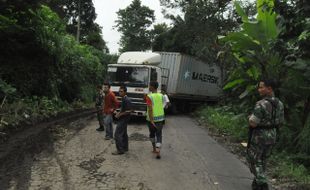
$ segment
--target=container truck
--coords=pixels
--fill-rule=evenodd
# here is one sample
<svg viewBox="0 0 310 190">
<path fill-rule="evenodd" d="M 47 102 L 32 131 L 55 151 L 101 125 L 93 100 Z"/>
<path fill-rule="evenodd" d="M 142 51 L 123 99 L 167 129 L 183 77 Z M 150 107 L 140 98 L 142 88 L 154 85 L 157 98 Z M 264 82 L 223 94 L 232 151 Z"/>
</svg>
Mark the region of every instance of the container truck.
<svg viewBox="0 0 310 190">
<path fill-rule="evenodd" d="M 149 81 L 157 81 L 159 84 L 159 92 L 163 87 L 167 93 L 172 104 L 172 111 L 180 110 L 183 111 L 189 111 L 192 104 L 199 104 L 202 102 L 218 100 L 222 93 L 222 73 L 220 68 L 214 63 L 207 63 L 190 56 L 174 52 L 125 52 L 120 55 L 116 64 L 109 64 L 108 69 L 107 80 L 111 85 L 111 89 L 120 100 L 118 90 L 120 85 L 126 85 L 128 97 L 132 100 L 133 105 L 134 115 L 142 116 L 146 116 L 146 106 L 144 98 L 149 92 L 148 87 Z"/>
</svg>

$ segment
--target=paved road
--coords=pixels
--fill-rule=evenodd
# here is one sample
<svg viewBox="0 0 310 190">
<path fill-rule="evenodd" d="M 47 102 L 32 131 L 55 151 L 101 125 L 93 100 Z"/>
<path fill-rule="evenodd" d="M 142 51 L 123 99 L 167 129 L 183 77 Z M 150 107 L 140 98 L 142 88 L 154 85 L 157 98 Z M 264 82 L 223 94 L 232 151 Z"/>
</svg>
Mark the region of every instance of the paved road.
<svg viewBox="0 0 310 190">
<path fill-rule="evenodd" d="M 54 131 L 54 142 L 39 154 L 25 158 L 22 164 L 11 173 L 8 184 L 5 189 L 54 189 L 59 190 L 63 189 L 74 190 L 102 189 L 161 190 L 249 190 L 252 177 L 247 167 L 232 154 L 227 151 L 209 136 L 207 130 L 197 125 L 194 120 L 187 116 L 170 116 L 167 120 L 163 133 L 162 160 L 157 160 L 151 152 L 151 145 L 148 139 L 148 131 L 144 122 L 134 121 L 128 126 L 130 139 L 129 152 L 124 155 L 115 156 L 110 154 L 115 150 L 115 144 L 110 140 L 104 140 L 104 132 L 96 132 L 97 120 L 79 121 L 70 124 L 69 128 L 61 127 Z"/>
</svg>

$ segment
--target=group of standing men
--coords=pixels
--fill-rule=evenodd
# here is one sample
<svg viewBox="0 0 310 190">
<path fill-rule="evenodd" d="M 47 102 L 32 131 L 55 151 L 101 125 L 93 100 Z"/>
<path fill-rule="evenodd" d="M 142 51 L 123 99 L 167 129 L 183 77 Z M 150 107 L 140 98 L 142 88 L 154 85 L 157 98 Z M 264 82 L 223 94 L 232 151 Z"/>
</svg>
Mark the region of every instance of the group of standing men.
<svg viewBox="0 0 310 190">
<path fill-rule="evenodd" d="M 279 99 L 275 97 L 274 92 L 276 86 L 274 80 L 260 80 L 258 87 L 258 91 L 262 99 L 256 103 L 255 107 L 252 113 L 249 117 L 249 138 L 247 150 L 247 158 L 251 172 L 254 174 L 254 179 L 252 185 L 252 190 L 269 190 L 267 180 L 265 173 L 267 157 L 269 156 L 279 134 L 278 133 L 279 128 L 284 122 L 284 108 L 283 104 Z M 149 130 L 149 135 L 153 150 L 151 151 L 156 154 L 156 158 L 161 159 L 160 150 L 162 142 L 162 129 L 164 125 L 165 117 L 164 108 L 167 102 L 166 96 L 159 92 L 157 92 L 158 86 L 158 82 L 152 81 L 149 85 L 149 89 L 151 93 L 146 96 L 145 99 L 147 106 L 147 123 Z M 118 102 L 114 94 L 110 89 L 110 85 L 105 83 L 103 87 L 103 94 L 99 85 L 98 88 L 98 95 L 96 101 L 97 113 L 100 126 L 97 130 L 102 132 L 106 126 L 106 135 L 105 139 L 113 139 L 113 114 L 118 106 Z M 127 96 L 127 89 L 124 85 L 119 88 L 119 94 L 122 98 L 121 107 L 120 112 L 115 115 L 118 120 L 114 136 L 117 151 L 111 154 L 117 155 L 124 154 L 124 152 L 128 151 L 128 146 L 127 123 L 129 122 L 132 109 L 130 100 Z M 102 113 L 104 113 L 104 120 L 102 115 Z"/>
<path fill-rule="evenodd" d="M 98 131 L 106 131 L 105 140 L 115 139 L 115 142 L 117 151 L 111 154 L 116 155 L 124 154 L 128 149 L 128 144 L 127 125 L 130 119 L 131 107 L 131 103 L 130 99 L 126 95 L 128 89 L 124 86 L 119 87 L 119 94 L 122 98 L 120 112 L 116 113 L 116 109 L 119 107 L 119 103 L 114 93 L 110 89 L 110 84 L 104 82 L 103 89 L 102 93 L 102 88 L 99 84 L 97 87 L 96 106 L 97 112 L 97 116 L 99 123 L 99 128 L 95 129 Z M 113 139 L 113 113 L 118 120 Z"/>
<path fill-rule="evenodd" d="M 119 94 L 122 99 L 120 106 L 120 112 L 116 113 L 116 109 L 119 107 L 119 103 L 114 93 L 110 89 L 110 84 L 104 82 L 103 89 L 103 93 L 100 85 L 97 86 L 96 106 L 98 119 L 99 123 L 99 128 L 95 129 L 98 131 L 104 131 L 106 127 L 106 134 L 105 139 L 108 140 L 113 139 L 113 115 L 114 113 L 117 120 L 117 125 L 115 131 L 114 136 L 116 147 L 116 151 L 111 154 L 115 155 L 119 155 L 123 154 L 128 151 L 128 142 L 127 125 L 130 119 L 132 110 L 132 105 L 131 101 L 127 96 L 127 90 L 126 86 L 120 86 L 119 90 Z M 152 152 L 156 154 L 156 158 L 159 159 L 161 158 L 160 153 L 160 149 L 162 141 L 162 129 L 165 120 L 164 107 L 167 107 L 169 104 L 169 100 L 167 96 L 157 91 L 158 87 L 158 82 L 152 81 L 149 85 L 149 89 L 151 93 L 147 95 L 145 99 L 147 106 L 147 121 L 150 134 L 150 140 L 151 140 L 153 149 Z"/>
</svg>

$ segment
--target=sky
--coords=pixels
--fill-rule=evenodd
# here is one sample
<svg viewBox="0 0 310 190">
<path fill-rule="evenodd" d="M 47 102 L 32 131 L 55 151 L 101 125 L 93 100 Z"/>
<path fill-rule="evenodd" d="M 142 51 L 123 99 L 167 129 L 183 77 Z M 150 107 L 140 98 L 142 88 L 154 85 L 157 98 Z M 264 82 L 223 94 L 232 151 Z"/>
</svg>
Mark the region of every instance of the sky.
<svg viewBox="0 0 310 190">
<path fill-rule="evenodd" d="M 127 6 L 131 4 L 132 0 L 93 0 L 93 2 L 97 15 L 95 22 L 99 24 L 102 28 L 103 39 L 107 42 L 107 45 L 110 51 L 110 53 L 118 53 L 119 46 L 118 43 L 120 39 L 121 34 L 115 29 L 112 27 L 116 25 L 115 20 L 117 19 L 117 15 L 116 13 L 119 9 L 123 9 L 127 7 Z M 165 19 L 162 13 L 161 12 L 161 8 L 159 0 L 141 0 L 142 5 L 147 6 L 151 9 L 155 11 L 154 13 L 155 17 L 155 24 L 160 23 L 166 22 L 168 25 L 171 23 L 169 20 Z"/>
</svg>

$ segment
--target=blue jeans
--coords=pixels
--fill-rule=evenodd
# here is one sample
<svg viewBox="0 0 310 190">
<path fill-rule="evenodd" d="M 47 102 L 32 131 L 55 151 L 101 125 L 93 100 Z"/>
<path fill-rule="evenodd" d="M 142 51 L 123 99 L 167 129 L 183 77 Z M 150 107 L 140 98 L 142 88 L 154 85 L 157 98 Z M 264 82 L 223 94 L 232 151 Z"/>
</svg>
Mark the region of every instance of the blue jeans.
<svg viewBox="0 0 310 190">
<path fill-rule="evenodd" d="M 106 128 L 106 137 L 113 138 L 113 118 L 112 114 L 106 114 L 104 120 L 104 124 Z"/>
<path fill-rule="evenodd" d="M 155 122 L 156 127 L 152 126 L 152 125 L 149 121 L 147 122 L 150 134 L 149 135 L 150 140 L 153 146 L 153 148 L 160 148 L 162 143 L 162 135 L 163 121 L 157 122 Z"/>
</svg>

